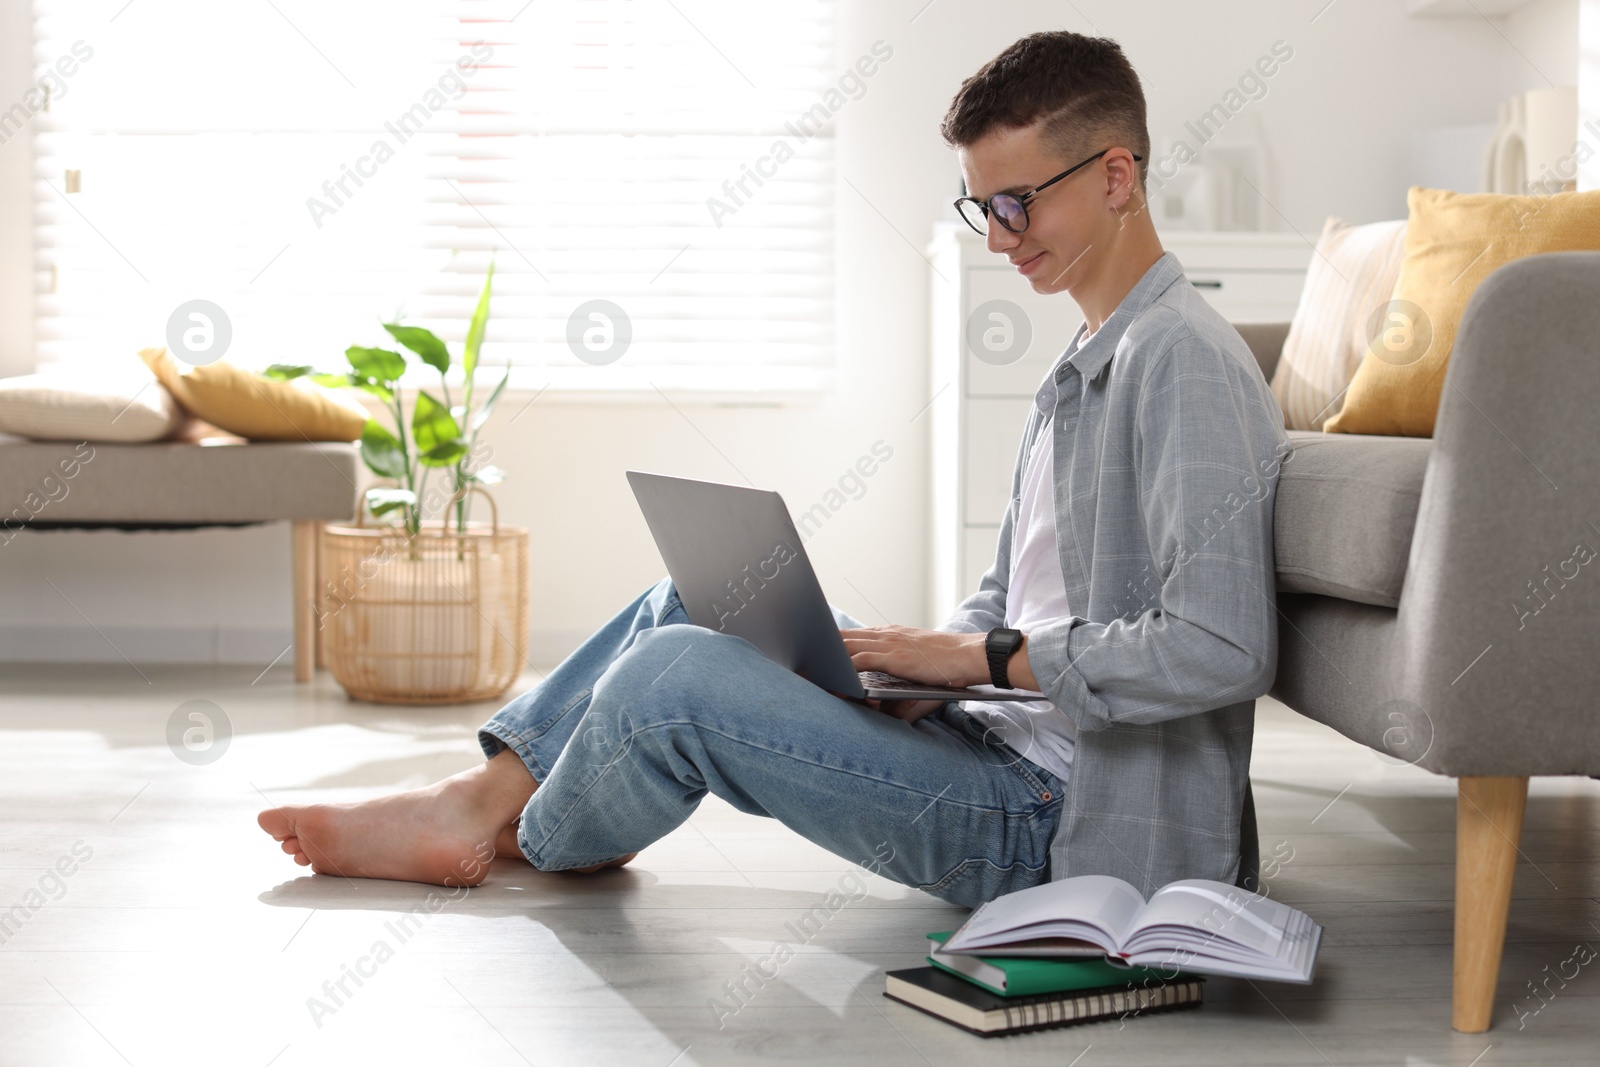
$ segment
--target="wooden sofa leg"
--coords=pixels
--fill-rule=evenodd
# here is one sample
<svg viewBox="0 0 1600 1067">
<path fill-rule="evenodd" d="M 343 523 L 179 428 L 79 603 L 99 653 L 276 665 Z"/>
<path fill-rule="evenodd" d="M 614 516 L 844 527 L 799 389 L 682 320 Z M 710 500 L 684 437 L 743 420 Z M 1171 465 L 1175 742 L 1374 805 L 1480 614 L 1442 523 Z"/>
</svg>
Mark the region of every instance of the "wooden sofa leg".
<svg viewBox="0 0 1600 1067">
<path fill-rule="evenodd" d="M 318 522 L 313 521 L 294 521 L 291 528 L 292 582 L 292 598 L 294 625 L 294 650 L 295 678 L 298 683 L 312 680 L 316 660 L 315 641 L 316 554 Z"/>
<path fill-rule="evenodd" d="M 313 603 L 320 607 L 320 598 L 324 585 L 326 573 L 323 532 L 325 524 L 318 522 L 314 524 L 314 550 Z M 327 668 L 325 635 L 320 625 L 320 613 L 314 613 L 313 625 L 315 653 L 315 668 L 322 669 Z"/>
<path fill-rule="evenodd" d="M 1455 1030 L 1467 1033 L 1481 1033 L 1489 1028 L 1503 948 L 1528 785 L 1527 777 L 1481 777 L 1462 777 L 1458 782 L 1457 839 L 1452 1024 Z"/>
</svg>

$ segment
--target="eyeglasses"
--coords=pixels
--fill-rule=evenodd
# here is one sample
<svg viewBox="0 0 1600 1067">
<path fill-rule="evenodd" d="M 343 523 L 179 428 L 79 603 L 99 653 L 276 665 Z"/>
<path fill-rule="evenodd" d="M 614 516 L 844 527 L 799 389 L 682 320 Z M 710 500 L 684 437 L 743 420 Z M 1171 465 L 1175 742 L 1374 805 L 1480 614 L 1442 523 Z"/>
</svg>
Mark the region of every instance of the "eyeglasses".
<svg viewBox="0 0 1600 1067">
<path fill-rule="evenodd" d="M 1055 176 L 1028 192 L 1020 194 L 998 193 L 985 200 L 969 197 L 961 197 L 954 202 L 955 207 L 972 229 L 980 235 L 987 235 L 987 220 L 992 212 L 1004 228 L 1014 233 L 1023 233 L 1029 224 L 1026 204 L 1040 192 L 1109 152 L 1107 148 Z M 1144 158 L 1136 154 L 1131 157 L 1137 162 Z"/>
</svg>

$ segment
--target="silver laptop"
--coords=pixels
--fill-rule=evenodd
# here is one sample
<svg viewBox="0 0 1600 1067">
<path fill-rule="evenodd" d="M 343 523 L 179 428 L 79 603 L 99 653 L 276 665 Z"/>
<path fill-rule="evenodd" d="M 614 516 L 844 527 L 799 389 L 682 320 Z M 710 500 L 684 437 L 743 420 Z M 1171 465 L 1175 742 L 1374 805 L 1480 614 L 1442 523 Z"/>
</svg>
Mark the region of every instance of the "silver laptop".
<svg viewBox="0 0 1600 1067">
<path fill-rule="evenodd" d="M 626 475 L 692 624 L 744 638 L 769 658 L 828 691 L 847 698 L 1025 701 L 1045 699 L 1043 692 L 1013 689 L 1002 690 L 990 685 L 955 687 L 910 682 L 880 671 L 857 672 L 782 497 L 777 492 L 629 470 Z"/>
</svg>

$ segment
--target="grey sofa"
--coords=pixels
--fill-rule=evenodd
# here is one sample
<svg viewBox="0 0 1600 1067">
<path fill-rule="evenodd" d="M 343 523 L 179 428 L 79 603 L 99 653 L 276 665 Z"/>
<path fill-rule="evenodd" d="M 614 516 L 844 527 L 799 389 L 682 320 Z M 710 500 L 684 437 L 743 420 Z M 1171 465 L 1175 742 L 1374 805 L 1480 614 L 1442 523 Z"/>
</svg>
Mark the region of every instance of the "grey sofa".
<svg viewBox="0 0 1600 1067">
<path fill-rule="evenodd" d="M 1510 263 L 1487 277 L 1469 301 L 1445 376 L 1434 436 L 1428 439 L 1289 431 L 1293 449 L 1282 465 L 1275 514 L 1281 652 L 1271 696 L 1358 742 L 1458 782 L 1452 1023 L 1461 1032 L 1482 1032 L 1490 1024 L 1529 775 L 1600 775 L 1600 560 L 1600 359 L 1600 252 L 1537 255 Z M 1289 324 L 1236 324 L 1270 380 Z"/>
</svg>

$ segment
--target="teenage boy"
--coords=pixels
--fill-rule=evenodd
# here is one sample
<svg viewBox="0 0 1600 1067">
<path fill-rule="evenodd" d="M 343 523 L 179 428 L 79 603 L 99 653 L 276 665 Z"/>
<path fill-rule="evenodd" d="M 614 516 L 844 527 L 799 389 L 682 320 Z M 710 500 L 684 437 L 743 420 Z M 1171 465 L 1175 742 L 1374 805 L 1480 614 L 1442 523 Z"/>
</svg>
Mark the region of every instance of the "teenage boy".
<svg viewBox="0 0 1600 1067">
<path fill-rule="evenodd" d="M 962 84 L 941 127 L 958 156 L 967 192 L 956 208 L 1042 294 L 1069 293 L 1086 318 L 1039 388 L 1022 437 L 993 567 L 941 628 L 869 627 L 833 608 L 855 666 L 924 682 L 1033 688 L 1048 698 L 1034 703 L 848 700 L 821 690 L 730 635 L 690 624 L 670 578 L 643 591 L 530 692 L 512 701 L 479 730 L 486 763 L 426 788 L 356 804 L 275 807 L 258 820 L 298 862 L 320 872 L 457 885 L 481 882 L 488 848 L 548 870 L 594 870 L 624 862 L 684 822 L 709 791 L 744 812 L 772 817 L 843 858 L 966 907 L 1055 878 L 1092 873 L 1118 875 L 1146 893 L 1181 877 L 1247 881 L 1256 844 L 1247 787 L 1255 697 L 1268 691 L 1277 659 L 1272 526 L 1276 478 L 1288 441 L 1261 370 L 1237 332 L 1197 294 L 1153 230 L 1143 187 L 1149 144 L 1141 83 L 1119 46 L 1109 40 L 1051 31 L 1019 40 Z"/>
</svg>

